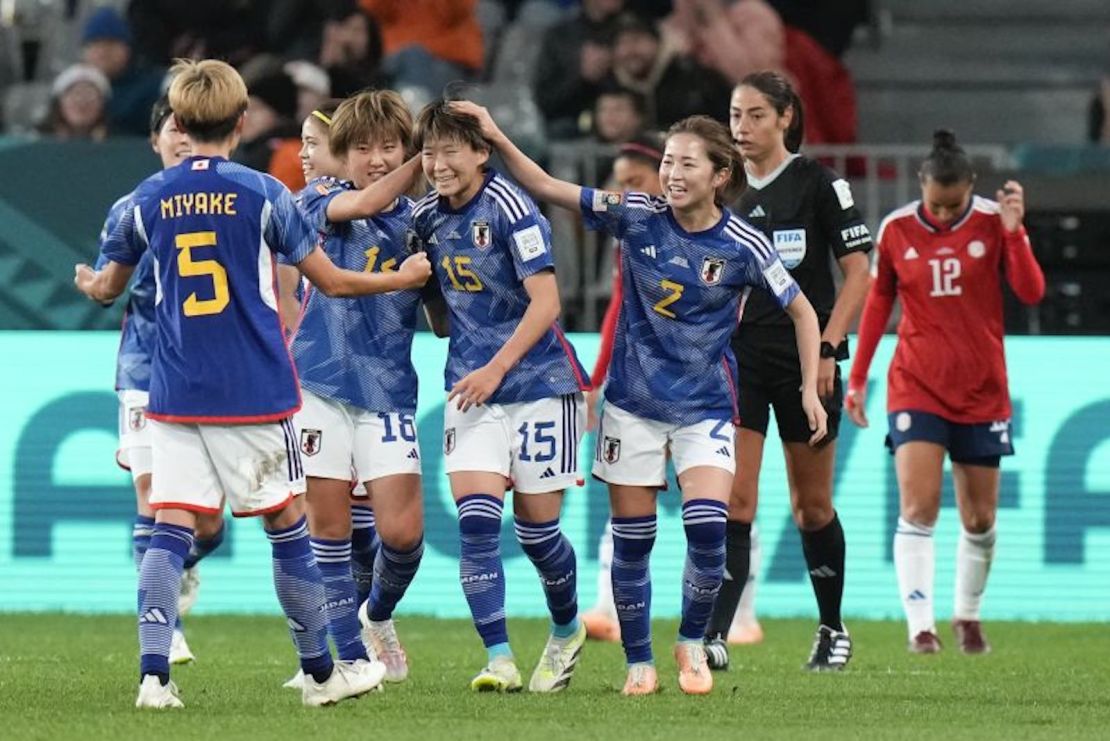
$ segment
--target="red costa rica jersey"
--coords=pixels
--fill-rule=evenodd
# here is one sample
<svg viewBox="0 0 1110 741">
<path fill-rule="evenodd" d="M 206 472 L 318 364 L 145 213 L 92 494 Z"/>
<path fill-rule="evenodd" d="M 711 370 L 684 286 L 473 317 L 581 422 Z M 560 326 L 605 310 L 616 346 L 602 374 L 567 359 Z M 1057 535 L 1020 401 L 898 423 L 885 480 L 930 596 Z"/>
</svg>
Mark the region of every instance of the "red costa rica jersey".
<svg viewBox="0 0 1110 741">
<path fill-rule="evenodd" d="M 947 226 L 936 225 L 919 200 L 889 214 L 880 227 L 871 288 L 861 321 L 859 345 L 850 380 L 851 389 L 864 387 L 870 361 L 896 298 L 901 302 L 902 310 L 895 353 L 888 374 L 887 410 L 925 410 L 956 423 L 971 424 L 1007 419 L 1012 415 L 1003 344 L 1003 301 L 1001 281 L 1003 273 L 1019 299 L 1028 304 L 1039 302 L 1044 292 L 1044 280 L 1024 228 L 1008 233 L 1002 225 L 998 203 L 974 195 L 966 213 Z"/>
</svg>

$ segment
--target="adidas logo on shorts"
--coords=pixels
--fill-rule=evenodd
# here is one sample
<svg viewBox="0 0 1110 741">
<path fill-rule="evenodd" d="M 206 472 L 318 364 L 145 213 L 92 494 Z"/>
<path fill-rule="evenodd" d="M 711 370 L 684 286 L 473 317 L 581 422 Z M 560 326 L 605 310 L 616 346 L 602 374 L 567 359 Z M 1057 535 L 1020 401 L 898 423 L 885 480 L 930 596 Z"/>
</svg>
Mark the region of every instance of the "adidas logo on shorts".
<svg viewBox="0 0 1110 741">
<path fill-rule="evenodd" d="M 555 473 L 551 467 L 547 467 L 544 472 L 540 475 L 540 479 L 544 479 L 551 478 L 555 477 Z"/>
<path fill-rule="evenodd" d="M 716 452 L 721 455 L 731 458 L 731 454 L 727 446 L 721 446 Z"/>
<path fill-rule="evenodd" d="M 410 459 L 419 460 L 419 455 L 416 449 L 414 448 L 409 451 L 406 458 Z"/>
</svg>

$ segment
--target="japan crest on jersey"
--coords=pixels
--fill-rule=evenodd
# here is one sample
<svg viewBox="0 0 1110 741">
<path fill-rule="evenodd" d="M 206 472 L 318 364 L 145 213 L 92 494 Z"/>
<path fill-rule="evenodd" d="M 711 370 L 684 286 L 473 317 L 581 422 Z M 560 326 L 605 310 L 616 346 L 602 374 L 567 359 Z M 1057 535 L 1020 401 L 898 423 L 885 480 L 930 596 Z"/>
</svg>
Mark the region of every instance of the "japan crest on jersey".
<svg viewBox="0 0 1110 741">
<path fill-rule="evenodd" d="M 479 249 L 485 249 L 491 244 L 491 234 L 489 221 L 475 221 L 472 225 L 472 243 Z"/>
<path fill-rule="evenodd" d="M 142 406 L 128 407 L 128 426 L 133 431 L 138 431 L 144 428 L 146 424 L 145 407 Z"/>
<path fill-rule="evenodd" d="M 615 438 L 606 436 L 604 439 L 603 456 L 606 463 L 612 464 L 617 462 L 620 457 L 621 442 L 619 438 Z"/>
<path fill-rule="evenodd" d="M 456 432 L 455 428 L 449 428 L 445 430 L 444 437 L 444 455 L 450 455 L 455 448 L 456 442 Z"/>
<path fill-rule="evenodd" d="M 315 455 L 319 452 L 322 438 L 322 431 L 318 429 L 305 428 L 301 430 L 301 450 L 303 454 L 310 457 Z"/>
<path fill-rule="evenodd" d="M 704 284 L 712 286 L 719 284 L 721 280 L 725 263 L 725 259 L 710 257 L 705 257 L 701 267 L 700 276 Z"/>
</svg>

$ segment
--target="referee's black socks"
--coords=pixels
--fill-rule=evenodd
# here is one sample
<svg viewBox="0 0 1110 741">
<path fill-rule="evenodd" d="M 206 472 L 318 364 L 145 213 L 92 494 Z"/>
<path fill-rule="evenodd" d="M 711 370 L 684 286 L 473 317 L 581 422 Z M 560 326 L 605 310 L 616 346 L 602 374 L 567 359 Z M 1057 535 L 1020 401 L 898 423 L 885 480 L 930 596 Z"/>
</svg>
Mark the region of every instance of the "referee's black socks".
<svg viewBox="0 0 1110 741">
<path fill-rule="evenodd" d="M 714 605 L 713 610 L 707 629 L 706 637 L 726 640 L 744 588 L 748 580 L 750 567 L 751 523 L 729 520 L 726 524 L 726 555 L 724 579 Z"/>
<path fill-rule="evenodd" d="M 818 605 L 821 624 L 838 631 L 843 630 L 841 619 L 841 605 L 844 585 L 845 543 L 844 533 L 836 512 L 832 519 L 825 527 L 812 531 L 799 530 L 808 571 Z"/>
</svg>

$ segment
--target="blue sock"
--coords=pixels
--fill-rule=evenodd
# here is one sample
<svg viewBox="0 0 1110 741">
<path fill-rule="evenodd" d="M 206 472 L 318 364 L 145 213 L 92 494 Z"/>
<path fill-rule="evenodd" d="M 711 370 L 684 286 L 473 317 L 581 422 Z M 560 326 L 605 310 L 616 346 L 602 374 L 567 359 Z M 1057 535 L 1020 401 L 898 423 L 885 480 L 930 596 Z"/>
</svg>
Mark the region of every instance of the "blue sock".
<svg viewBox="0 0 1110 741">
<path fill-rule="evenodd" d="M 523 550 L 532 562 L 540 577 L 553 623 L 552 633 L 557 637 L 569 637 L 578 630 L 576 580 L 576 557 L 572 545 L 560 529 L 558 519 L 541 523 L 531 523 L 515 518 L 516 536 Z"/>
<path fill-rule="evenodd" d="M 192 543 L 193 529 L 164 523 L 158 523 L 153 526 L 153 532 L 139 572 L 138 605 L 138 626 L 140 650 L 140 677 L 149 674 L 158 675 L 163 684 L 169 680 L 169 655 L 174 627 L 177 617 L 177 604 L 184 561 Z"/>
<path fill-rule="evenodd" d="M 134 563 L 137 571 L 141 569 L 143 557 L 149 547 L 154 528 L 155 522 L 154 518 L 141 515 L 137 515 L 134 520 L 133 524 L 132 539 L 132 551 Z"/>
<path fill-rule="evenodd" d="M 222 543 L 225 536 L 226 527 L 222 521 L 218 531 L 210 537 L 205 539 L 195 539 L 193 546 L 185 561 L 184 569 L 189 569 L 194 567 L 199 562 L 219 547 Z"/>
<path fill-rule="evenodd" d="M 360 635 L 360 627 L 357 615 L 359 604 L 356 600 L 356 591 L 351 569 L 351 544 L 349 540 L 334 540 L 310 538 L 311 548 L 323 580 L 328 631 L 335 645 L 340 660 L 349 661 L 368 658 L 365 646 Z"/>
<path fill-rule="evenodd" d="M 390 619 L 397 604 L 404 595 L 416 574 L 424 551 L 423 539 L 407 551 L 395 550 L 383 542 L 379 548 L 374 567 L 373 583 L 367 612 L 370 619 L 374 621 L 381 621 Z"/>
<path fill-rule="evenodd" d="M 725 539 L 726 535 L 727 507 L 725 503 L 709 499 L 693 499 L 682 504 L 682 517 L 687 540 L 687 554 L 683 573 L 682 618 L 679 630 L 679 640 L 701 641 L 712 612 L 713 606 L 723 579 L 726 550 Z"/>
<path fill-rule="evenodd" d="M 483 494 L 470 494 L 457 501 L 461 545 L 460 562 L 460 582 L 471 612 L 475 626 L 492 658 L 508 648 L 500 645 L 508 643 L 505 609 L 505 584 L 500 542 L 501 515 L 504 504 L 494 496 Z"/>
<path fill-rule="evenodd" d="M 352 548 L 351 567 L 356 586 L 358 603 L 360 606 L 368 598 L 372 590 L 373 572 L 380 541 L 376 531 L 376 520 L 374 512 L 370 506 L 359 504 L 351 504 L 352 525 L 351 542 Z"/>
<path fill-rule="evenodd" d="M 655 514 L 647 516 L 622 518 L 616 517 L 611 518 L 614 548 L 611 571 L 615 604 L 621 629 L 622 642 L 628 664 L 653 662 L 650 619 L 651 593 L 651 580 L 649 567 L 650 555 L 656 537 L 657 519 Z"/>
<path fill-rule="evenodd" d="M 266 532 L 271 543 L 275 589 L 288 623 L 303 671 L 320 683 L 331 675 L 333 664 L 327 641 L 327 624 L 325 607 L 325 591 L 321 573 L 312 554 L 306 521 L 303 516 L 296 524 L 284 529 Z"/>
</svg>

